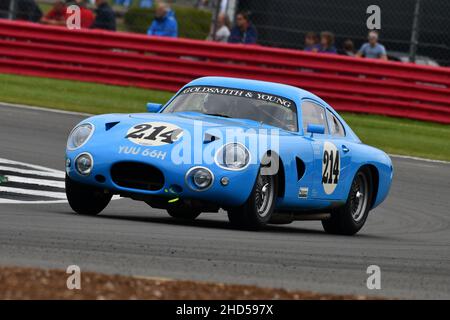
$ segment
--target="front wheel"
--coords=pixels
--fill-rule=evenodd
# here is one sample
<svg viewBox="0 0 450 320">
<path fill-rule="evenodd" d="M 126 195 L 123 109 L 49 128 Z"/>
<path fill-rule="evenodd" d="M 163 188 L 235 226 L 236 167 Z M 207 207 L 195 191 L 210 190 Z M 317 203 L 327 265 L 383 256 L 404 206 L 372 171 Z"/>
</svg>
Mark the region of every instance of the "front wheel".
<svg viewBox="0 0 450 320">
<path fill-rule="evenodd" d="M 368 215 L 372 198 L 372 177 L 369 170 L 365 169 L 361 169 L 356 174 L 353 180 L 348 197 L 345 205 L 332 211 L 330 218 L 322 221 L 323 228 L 328 233 L 346 235 L 354 235 L 363 227 Z"/>
<path fill-rule="evenodd" d="M 69 204 L 73 210 L 79 214 L 84 215 L 96 215 L 100 213 L 109 203 L 113 195 L 109 193 L 105 193 L 103 189 L 96 188 L 88 185 L 83 184 L 73 181 L 70 177 L 66 175 L 65 180 L 65 186 L 66 194 Z"/>
<path fill-rule="evenodd" d="M 228 215 L 230 223 L 235 227 L 253 230 L 259 229 L 265 226 L 270 220 L 275 207 L 276 197 L 276 177 L 273 175 L 263 175 L 259 172 L 253 189 L 248 199 L 242 206 L 228 210 Z"/>
</svg>

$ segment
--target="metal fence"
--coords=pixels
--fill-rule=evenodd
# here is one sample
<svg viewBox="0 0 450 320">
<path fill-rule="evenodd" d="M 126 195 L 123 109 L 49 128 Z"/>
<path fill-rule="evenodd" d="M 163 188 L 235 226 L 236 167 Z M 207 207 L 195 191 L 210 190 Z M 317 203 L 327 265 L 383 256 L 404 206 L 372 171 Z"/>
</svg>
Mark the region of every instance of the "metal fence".
<svg viewBox="0 0 450 320">
<path fill-rule="evenodd" d="M 386 48 L 391 59 L 401 61 L 407 61 L 413 55 L 418 63 L 450 66 L 450 6 L 450 1 L 446 0 L 206 0 L 166 0 L 176 6 L 195 7 L 211 11 L 213 18 L 224 8 L 232 21 L 237 10 L 249 10 L 251 19 L 258 31 L 258 43 L 267 46 L 304 49 L 305 44 L 304 39 L 307 32 L 331 31 L 334 35 L 336 48 L 342 50 L 345 40 L 351 40 L 356 51 L 367 39 L 368 29 L 366 23 L 370 15 L 366 12 L 369 5 L 378 5 L 381 11 L 380 41 Z M 35 21 L 39 20 L 39 9 L 34 10 L 33 4 L 38 3 L 42 9 L 44 3 L 51 3 L 56 0 L 0 0 L 0 17 Z M 128 6 L 113 6 L 120 18 L 128 8 Z M 139 6 L 141 0 L 121 0 L 133 7 Z M 150 23 L 152 18 L 148 15 L 140 19 Z M 186 24 L 190 29 L 195 22 L 190 20 L 190 24 Z M 203 33 L 199 33 L 198 39 L 204 36 L 204 26 Z M 122 29 L 118 30 L 136 31 L 134 29 Z M 158 0 L 146 0 L 154 3 Z M 108 0 L 113 4 L 118 1 Z"/>
<path fill-rule="evenodd" d="M 259 35 L 258 42 L 265 45 L 304 49 L 304 35 L 310 31 L 320 32 L 326 30 L 335 33 L 335 43 L 338 48 L 342 47 L 345 40 L 349 39 L 353 41 L 357 50 L 366 40 L 368 31 L 366 23 L 369 14 L 365 13 L 369 5 L 378 5 L 381 10 L 381 18 L 380 41 L 392 54 L 393 58 L 407 58 L 411 49 L 413 29 L 415 24 L 417 32 L 417 60 L 429 57 L 443 65 L 450 65 L 450 4 L 449 0 L 300 0 L 240 0 L 238 8 L 242 10 L 247 10 L 251 12 L 252 19 L 258 30 Z M 421 4 L 417 9 L 417 3 Z"/>
</svg>

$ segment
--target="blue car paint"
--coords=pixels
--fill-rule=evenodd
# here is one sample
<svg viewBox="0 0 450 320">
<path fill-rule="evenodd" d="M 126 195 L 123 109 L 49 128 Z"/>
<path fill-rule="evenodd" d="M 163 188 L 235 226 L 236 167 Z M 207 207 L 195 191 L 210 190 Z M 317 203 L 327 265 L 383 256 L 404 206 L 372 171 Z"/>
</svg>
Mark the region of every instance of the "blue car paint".
<svg viewBox="0 0 450 320">
<path fill-rule="evenodd" d="M 376 195 L 371 208 L 378 206 L 388 196 L 393 174 L 391 159 L 382 151 L 363 144 L 342 118 L 324 101 L 310 92 L 290 86 L 260 81 L 218 77 L 207 77 L 194 80 L 179 90 L 158 113 L 152 114 L 148 113 L 127 115 L 123 114 L 111 114 L 94 116 L 81 122 L 94 124 L 95 132 L 87 143 L 78 149 L 66 152 L 66 157 L 71 160 L 71 165 L 67 169 L 67 174 L 76 181 L 108 189 L 116 193 L 126 192 L 172 197 L 167 191 L 172 185 L 182 186 L 182 191 L 176 195 L 181 198 L 211 201 L 225 207 L 242 205 L 250 195 L 257 176 L 263 154 L 259 154 L 257 163 L 251 164 L 243 171 L 233 171 L 222 169 L 214 163 L 207 166 L 215 176 L 213 186 L 205 191 L 193 191 L 185 184 L 185 173 L 196 164 L 186 164 L 174 165 L 166 159 L 133 154 L 138 146 L 124 138 L 127 131 L 136 124 L 148 121 L 159 121 L 171 123 L 192 132 L 194 121 L 203 121 L 203 134 L 212 128 L 222 130 L 233 127 L 249 128 L 272 127 L 259 124 L 251 120 L 239 119 L 228 119 L 200 114 L 193 112 L 171 113 L 161 113 L 184 88 L 192 86 L 212 86 L 233 88 L 263 92 L 288 98 L 297 104 L 298 132 L 280 131 L 280 146 L 279 155 L 285 176 L 284 194 L 277 199 L 276 210 L 297 210 L 320 209 L 345 203 L 355 174 L 363 166 L 371 166 L 378 174 L 378 182 Z M 156 166 L 165 174 L 165 185 L 160 191 L 148 191 L 129 189 L 118 186 L 111 180 L 110 173 L 111 166 L 118 161 L 130 161 L 143 162 Z M 338 137 L 327 134 L 304 134 L 302 119 L 301 104 L 305 101 L 312 101 L 329 110 L 342 124 L 346 133 L 345 137 Z M 338 182 L 332 194 L 325 194 L 322 182 L 322 157 L 325 142 L 334 145 L 341 156 L 341 168 Z M 74 169 L 74 159 L 83 152 L 88 152 L 94 157 L 94 169 L 88 177 L 82 176 Z M 296 157 L 302 160 L 305 166 L 305 172 L 298 181 Z M 169 144 L 150 148 L 169 155 L 174 145 Z M 228 177 L 230 182 L 228 186 L 222 186 L 219 181 L 222 176 Z M 98 174 L 105 176 L 107 180 L 101 184 L 93 178 Z M 307 197 L 299 197 L 299 188 L 308 188 Z M 118 154 L 119 147 L 129 148 L 130 154 Z M 119 122 L 107 131 L 105 124 Z M 218 140 L 210 143 L 220 145 L 222 141 Z"/>
</svg>

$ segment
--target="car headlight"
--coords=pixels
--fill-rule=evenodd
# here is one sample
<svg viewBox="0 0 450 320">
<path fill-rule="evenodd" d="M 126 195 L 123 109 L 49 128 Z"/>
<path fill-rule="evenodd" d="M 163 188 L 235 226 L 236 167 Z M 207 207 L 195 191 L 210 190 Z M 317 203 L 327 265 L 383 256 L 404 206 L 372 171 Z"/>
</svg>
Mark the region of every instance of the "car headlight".
<svg viewBox="0 0 450 320">
<path fill-rule="evenodd" d="M 187 184 L 192 190 L 199 191 L 203 191 L 208 189 L 211 187 L 214 180 L 214 176 L 212 172 L 208 169 L 204 167 L 192 167 L 186 174 L 185 179 Z"/>
<path fill-rule="evenodd" d="M 90 174 L 92 170 L 93 164 L 93 160 L 92 156 L 88 153 L 83 153 L 79 155 L 78 155 L 75 161 L 75 167 L 78 172 L 82 175 L 86 176 Z"/>
<path fill-rule="evenodd" d="M 216 164 L 221 167 L 225 169 L 232 170 L 241 170 L 245 168 L 249 164 L 250 160 L 250 154 L 247 148 L 243 145 L 239 143 L 229 143 L 220 148 L 217 153 L 215 157 Z"/>
<path fill-rule="evenodd" d="M 75 127 L 70 134 L 67 143 L 67 149 L 70 150 L 74 150 L 79 148 L 87 142 L 92 135 L 94 131 L 94 127 L 92 124 L 88 123 L 84 123 Z"/>
</svg>

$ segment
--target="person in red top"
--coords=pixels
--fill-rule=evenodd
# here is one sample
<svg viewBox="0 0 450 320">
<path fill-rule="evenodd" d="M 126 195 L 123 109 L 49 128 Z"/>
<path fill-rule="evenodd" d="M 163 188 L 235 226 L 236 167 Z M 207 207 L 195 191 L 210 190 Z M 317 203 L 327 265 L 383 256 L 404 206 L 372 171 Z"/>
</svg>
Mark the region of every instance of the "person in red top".
<svg viewBox="0 0 450 320">
<path fill-rule="evenodd" d="M 41 21 L 42 23 L 47 24 L 66 26 L 66 22 L 69 17 L 74 13 L 70 11 L 68 13 L 67 10 L 71 5 L 77 5 L 80 9 L 80 27 L 83 29 L 87 29 L 91 27 L 95 19 L 95 17 L 92 11 L 86 7 L 86 0 L 75 0 L 68 3 L 67 6 L 62 1 L 58 1 L 53 8 Z M 63 15 L 61 16 L 61 12 Z"/>
<path fill-rule="evenodd" d="M 91 10 L 86 7 L 87 0 L 75 0 L 76 5 L 80 6 L 81 26 L 82 29 L 86 29 L 91 27 L 95 19 L 95 16 Z"/>
<path fill-rule="evenodd" d="M 41 23 L 46 24 L 56 25 L 60 25 L 62 23 L 60 22 L 65 22 L 66 11 L 66 7 L 65 3 L 61 0 L 57 0 L 51 10 L 41 19 Z"/>
</svg>

